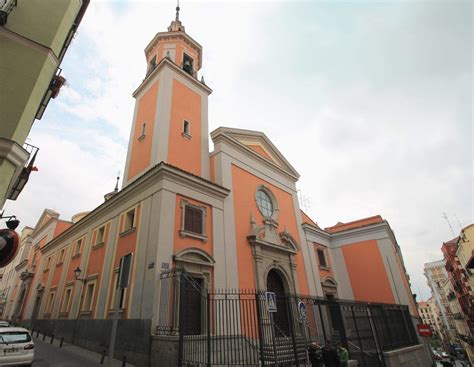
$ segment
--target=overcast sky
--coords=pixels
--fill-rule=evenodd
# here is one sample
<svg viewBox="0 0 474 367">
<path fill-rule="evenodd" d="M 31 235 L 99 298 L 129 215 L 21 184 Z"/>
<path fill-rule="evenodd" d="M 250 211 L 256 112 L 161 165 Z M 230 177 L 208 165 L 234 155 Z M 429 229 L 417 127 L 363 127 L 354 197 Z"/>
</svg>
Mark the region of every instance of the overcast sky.
<svg viewBox="0 0 474 367">
<path fill-rule="evenodd" d="M 470 1 L 317 1 L 203 2 L 181 1 L 181 18 L 188 34 L 203 45 L 203 67 L 200 73 L 214 92 L 209 99 L 210 132 L 219 125 L 264 131 L 301 175 L 298 187 L 301 191 L 306 211 L 323 227 L 378 214 L 388 220 L 402 249 L 414 292 L 426 299 L 429 293 L 422 272 L 423 263 L 441 258 L 440 245 L 454 236 L 441 213 L 446 212 L 455 232 L 473 221 L 472 36 L 472 5 Z M 36 163 L 38 168 L 17 201 L 7 203 L 6 214 L 16 214 L 24 225 L 34 226 L 44 208 L 55 209 L 66 220 L 79 211 L 91 210 L 103 201 L 103 195 L 114 188 L 117 171 L 123 171 L 134 104 L 131 94 L 145 77 L 146 63 L 143 50 L 156 33 L 165 30 L 174 16 L 175 2 L 102 2 L 92 0 L 62 67 L 67 83 L 56 100 L 52 100 L 42 120 L 35 122 L 27 142 L 41 148 Z"/>
</svg>

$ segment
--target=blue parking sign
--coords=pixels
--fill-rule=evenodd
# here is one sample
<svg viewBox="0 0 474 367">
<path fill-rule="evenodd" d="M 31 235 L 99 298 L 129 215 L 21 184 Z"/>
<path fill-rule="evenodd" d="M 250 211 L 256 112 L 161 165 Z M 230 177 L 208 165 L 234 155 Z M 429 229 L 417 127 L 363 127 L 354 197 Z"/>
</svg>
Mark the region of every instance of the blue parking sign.
<svg viewBox="0 0 474 367">
<path fill-rule="evenodd" d="M 274 292 L 266 292 L 265 295 L 266 295 L 267 307 L 268 312 L 277 312 L 276 295 Z"/>
</svg>

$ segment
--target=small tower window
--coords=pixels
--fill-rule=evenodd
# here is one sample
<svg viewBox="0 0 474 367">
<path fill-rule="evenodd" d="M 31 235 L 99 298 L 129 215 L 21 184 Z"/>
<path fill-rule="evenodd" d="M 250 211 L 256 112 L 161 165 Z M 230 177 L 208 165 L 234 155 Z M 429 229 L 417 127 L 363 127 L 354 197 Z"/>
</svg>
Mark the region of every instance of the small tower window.
<svg viewBox="0 0 474 367">
<path fill-rule="evenodd" d="M 146 129 L 146 123 L 147 122 L 143 123 L 141 129 L 141 133 L 139 137 L 138 136 L 138 140 L 142 141 L 145 137 Z"/>
<path fill-rule="evenodd" d="M 190 130 L 190 122 L 189 122 L 185 120 L 183 122 L 183 128 L 182 135 L 187 138 L 189 138 L 191 137 Z"/>
<path fill-rule="evenodd" d="M 183 70 L 185 71 L 192 76 L 194 75 L 194 62 L 192 58 L 185 53 L 183 55 Z"/>
</svg>

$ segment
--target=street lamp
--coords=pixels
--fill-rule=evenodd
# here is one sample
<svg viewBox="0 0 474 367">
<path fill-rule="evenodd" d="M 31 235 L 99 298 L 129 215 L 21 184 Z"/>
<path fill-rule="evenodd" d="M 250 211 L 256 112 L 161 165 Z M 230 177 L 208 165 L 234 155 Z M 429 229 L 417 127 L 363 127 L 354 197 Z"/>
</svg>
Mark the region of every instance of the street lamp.
<svg viewBox="0 0 474 367">
<path fill-rule="evenodd" d="M 79 278 L 82 271 L 78 266 L 74 271 L 74 273 L 75 279 L 80 281 L 85 282 L 86 279 L 84 278 Z"/>
</svg>

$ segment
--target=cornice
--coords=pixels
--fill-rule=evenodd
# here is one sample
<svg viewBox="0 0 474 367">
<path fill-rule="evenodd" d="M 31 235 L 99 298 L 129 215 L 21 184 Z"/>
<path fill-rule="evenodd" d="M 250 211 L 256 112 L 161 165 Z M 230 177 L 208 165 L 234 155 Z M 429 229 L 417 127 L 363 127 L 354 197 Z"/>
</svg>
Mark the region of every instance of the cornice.
<svg viewBox="0 0 474 367">
<path fill-rule="evenodd" d="M 134 98 L 150 83 L 155 80 L 155 76 L 157 76 L 160 70 L 167 66 L 169 67 L 183 77 L 199 88 L 202 88 L 206 93 L 211 94 L 212 90 L 206 85 L 202 83 L 179 67 L 174 63 L 170 60 L 164 57 L 160 62 L 155 68 L 142 82 L 138 88 L 134 91 L 132 95 Z"/>
<path fill-rule="evenodd" d="M 27 257 L 26 259 L 22 260 L 20 263 L 15 266 L 15 270 L 18 271 L 19 271 L 27 265 L 28 261 Z"/>
<path fill-rule="evenodd" d="M 217 134 L 219 135 L 210 136 L 215 144 L 220 142 L 227 143 L 246 155 L 246 156 L 257 160 L 268 168 L 278 172 L 291 180 L 291 181 L 296 182 L 299 177 L 289 172 L 276 164 L 261 156 L 256 152 L 239 142 L 235 139 L 227 135 L 223 134 Z M 214 155 L 220 152 L 216 150 L 211 154 Z"/>
<path fill-rule="evenodd" d="M 55 66 L 59 65 L 59 60 L 58 58 L 52 49 L 12 31 L 7 29 L 4 27 L 0 27 L 0 35 L 13 41 L 24 46 L 41 53 L 48 57 L 53 63 Z"/>
<path fill-rule="evenodd" d="M 376 232 L 381 230 L 385 231 L 388 235 L 390 237 L 389 225 L 386 221 L 378 223 L 372 224 L 368 226 L 351 229 L 331 234 L 333 240 L 339 240 L 348 238 L 356 236 L 372 234 Z"/>
<path fill-rule="evenodd" d="M 329 233 L 312 225 L 308 223 L 303 223 L 302 226 L 305 232 L 308 232 L 314 235 L 317 235 L 323 237 L 328 240 L 330 240 L 332 239 L 332 235 Z"/>
<path fill-rule="evenodd" d="M 164 39 L 180 38 L 182 37 L 186 43 L 190 46 L 195 48 L 199 53 L 199 65 L 202 66 L 202 46 L 185 32 L 176 31 L 174 32 L 158 32 L 146 47 L 144 51 L 146 56 L 150 53 L 157 42 L 159 38 Z"/>
<path fill-rule="evenodd" d="M 95 223 L 96 219 L 105 213 L 110 210 L 114 210 L 135 195 L 139 194 L 149 187 L 163 180 L 167 180 L 180 183 L 185 186 L 189 186 L 216 198 L 223 199 L 228 196 L 230 190 L 202 178 L 186 172 L 178 168 L 169 165 L 161 161 L 159 164 L 153 167 L 130 183 L 115 195 L 100 205 L 83 218 L 46 244 L 42 249 L 43 253 L 48 251 L 64 241 L 83 231 L 86 226 Z"/>
</svg>

